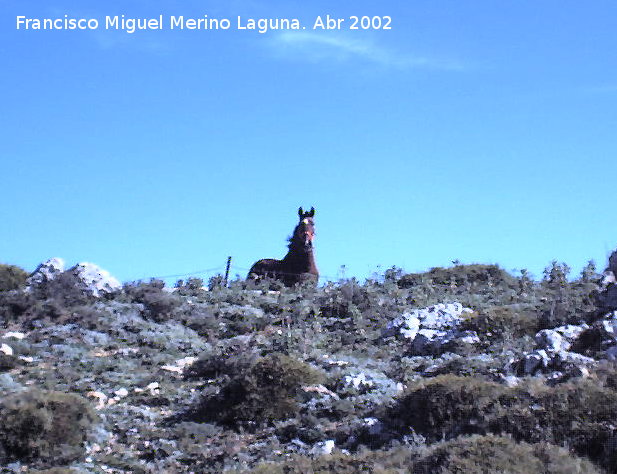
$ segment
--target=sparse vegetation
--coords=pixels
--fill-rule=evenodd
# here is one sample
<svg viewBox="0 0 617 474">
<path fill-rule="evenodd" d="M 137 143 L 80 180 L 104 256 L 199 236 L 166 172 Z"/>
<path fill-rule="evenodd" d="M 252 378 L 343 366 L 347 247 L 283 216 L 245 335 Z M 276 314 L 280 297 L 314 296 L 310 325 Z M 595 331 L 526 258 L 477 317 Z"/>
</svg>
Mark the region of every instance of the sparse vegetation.
<svg viewBox="0 0 617 474">
<path fill-rule="evenodd" d="M 363 282 L 348 278 L 318 287 L 310 285 L 287 288 L 274 281 L 232 281 L 227 285 L 220 279 L 179 281 L 172 289 L 157 281 L 130 284 L 100 299 L 79 291 L 68 273 L 26 290 L 20 281 L 0 293 L 0 420 L 0 459 L 15 470 L 55 468 L 57 472 L 82 472 L 103 465 L 116 472 L 382 472 L 515 472 L 587 473 L 616 472 L 617 371 L 606 350 L 616 345 L 611 323 L 593 307 L 598 275 L 591 264 L 574 280 L 565 264 L 552 263 L 540 281 L 534 281 L 526 270 L 515 276 L 494 265 L 456 265 L 407 276 L 396 267 Z M 412 350 L 411 338 L 387 328 L 395 319 L 434 304 L 457 302 L 473 311 L 462 313 L 455 330 L 478 338 L 473 342 L 459 341 L 456 335 L 438 350 L 423 356 Z M 569 350 L 572 357 L 592 357 L 594 361 L 569 374 L 558 371 L 547 348 L 535 376 L 517 376 L 528 355 L 539 348 L 535 336 L 539 329 L 578 324 L 580 333 Z M 422 325 L 423 337 L 449 332 Z"/>
<path fill-rule="evenodd" d="M 52 391 L 31 390 L 8 395 L 0 399 L 0 455 L 3 463 L 17 460 L 59 464 L 64 464 L 84 456 L 87 436 L 98 417 L 85 399 L 77 395 Z"/>
<path fill-rule="evenodd" d="M 14 265 L 0 264 L 0 291 L 8 291 L 17 289 L 22 287 L 25 285 L 28 274 L 26 271 L 19 267 Z"/>
<path fill-rule="evenodd" d="M 259 423 L 288 418 L 299 411 L 298 398 L 303 386 L 318 383 L 323 377 L 316 370 L 305 363 L 283 354 L 273 353 L 256 359 L 250 363 L 241 364 L 234 366 L 228 365 L 222 368 L 229 370 L 231 377 L 218 394 L 206 397 L 200 401 L 198 408 L 191 415 L 199 421 L 215 421 L 224 424 L 235 424 L 239 422 L 248 422 Z"/>
</svg>

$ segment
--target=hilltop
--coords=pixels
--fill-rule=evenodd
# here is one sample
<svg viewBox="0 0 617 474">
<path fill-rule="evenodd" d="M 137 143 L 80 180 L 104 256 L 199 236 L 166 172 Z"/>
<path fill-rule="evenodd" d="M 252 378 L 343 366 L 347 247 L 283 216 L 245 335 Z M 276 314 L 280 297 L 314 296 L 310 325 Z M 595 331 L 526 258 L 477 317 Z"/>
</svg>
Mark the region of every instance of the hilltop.
<svg viewBox="0 0 617 474">
<path fill-rule="evenodd" d="M 14 266 L 0 265 L 0 461 L 4 472 L 95 473 L 214 472 L 298 473 L 311 472 L 471 472 L 570 473 L 617 472 L 617 441 L 614 424 L 617 416 L 617 320 L 613 258 L 602 276 L 591 263 L 579 276 L 571 277 L 567 265 L 553 262 L 538 282 L 525 273 L 514 276 L 496 265 L 457 265 L 409 275 L 395 268 L 363 283 L 353 279 L 287 288 L 274 281 L 255 282 L 238 280 L 223 286 L 220 279 L 179 281 L 172 289 L 158 280 L 121 284 L 93 264 L 81 264 L 65 270 L 59 258 L 44 263 L 31 275 Z"/>
</svg>

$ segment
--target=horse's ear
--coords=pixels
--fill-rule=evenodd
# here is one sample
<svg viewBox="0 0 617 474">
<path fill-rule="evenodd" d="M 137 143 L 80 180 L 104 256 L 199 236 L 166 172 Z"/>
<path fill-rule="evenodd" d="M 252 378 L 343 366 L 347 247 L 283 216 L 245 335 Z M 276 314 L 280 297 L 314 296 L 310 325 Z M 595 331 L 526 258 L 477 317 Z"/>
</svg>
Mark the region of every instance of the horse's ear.
<svg viewBox="0 0 617 474">
<path fill-rule="evenodd" d="M 311 217 L 314 217 L 315 213 L 315 211 L 314 207 L 311 207 L 311 209 L 308 214 L 310 218 Z"/>
<path fill-rule="evenodd" d="M 299 218 L 302 219 L 303 217 L 303 213 L 304 215 L 303 210 L 301 206 L 298 211 Z"/>
</svg>

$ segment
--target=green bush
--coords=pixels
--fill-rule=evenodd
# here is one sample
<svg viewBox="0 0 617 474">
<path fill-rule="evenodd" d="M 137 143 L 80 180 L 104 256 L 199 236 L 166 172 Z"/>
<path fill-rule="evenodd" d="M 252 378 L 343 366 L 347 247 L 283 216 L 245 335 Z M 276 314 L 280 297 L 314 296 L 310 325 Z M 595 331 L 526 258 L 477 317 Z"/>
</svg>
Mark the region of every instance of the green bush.
<svg viewBox="0 0 617 474">
<path fill-rule="evenodd" d="M 411 387 L 385 412 L 384 421 L 400 434 L 411 428 L 431 441 L 454 438 L 461 435 L 478 434 L 509 434 L 517 440 L 533 443 L 542 442 L 558 445 L 567 445 L 579 455 L 588 457 L 601 466 L 609 467 L 617 456 L 613 441 L 614 422 L 617 418 L 617 391 L 592 380 L 581 379 L 552 387 L 533 381 L 511 388 L 476 378 L 442 375 Z"/>
<path fill-rule="evenodd" d="M 10 291 L 24 286 L 28 275 L 26 271 L 19 267 L 12 265 L 0 264 L 0 291 Z"/>
<path fill-rule="evenodd" d="M 182 298 L 176 294 L 164 291 L 165 283 L 160 280 L 154 279 L 146 283 L 138 283 L 126 284 L 123 289 L 126 298 L 129 302 L 140 303 L 144 305 L 146 317 L 156 322 L 163 322 L 174 318 L 178 316 L 175 312 L 182 306 L 183 302 Z"/>
<path fill-rule="evenodd" d="M 476 312 L 466 316 L 461 328 L 464 330 L 471 330 L 483 335 L 486 340 L 491 341 L 519 338 L 525 336 L 534 336 L 539 330 L 537 316 L 533 308 L 520 308 L 517 306 L 494 306 L 481 311 Z"/>
<path fill-rule="evenodd" d="M 21 461 L 62 464 L 78 459 L 85 454 L 84 443 L 92 426 L 99 418 L 85 399 L 75 394 L 32 389 L 28 391 L 10 394 L 0 399 L 0 458 L 3 463 L 17 460 Z"/>
<path fill-rule="evenodd" d="M 567 280 L 571 269 L 567 264 L 554 261 L 544 271 L 544 276 L 540 284 L 540 293 L 542 301 L 540 308 L 540 329 L 551 328 L 567 324 L 579 324 L 593 318 L 596 311 L 596 306 L 594 298 L 598 288 L 597 282 L 599 278 L 595 272 L 595 265 L 591 261 L 583 270 L 579 278 L 573 281 Z"/>
<path fill-rule="evenodd" d="M 469 264 L 465 265 L 456 265 L 449 268 L 435 267 L 424 273 L 412 274 L 403 275 L 398 282 L 399 286 L 404 287 L 410 287 L 424 284 L 463 287 L 476 287 L 481 285 L 496 286 L 501 286 L 515 288 L 518 286 L 515 278 L 497 265 L 475 264 Z"/>
<path fill-rule="evenodd" d="M 413 472 L 413 452 L 408 448 L 400 447 L 389 450 L 363 451 L 349 455 L 338 452 L 328 455 L 312 458 L 308 456 L 296 455 L 278 463 L 271 462 L 259 464 L 249 472 L 253 474 L 303 474 L 307 473 L 318 474 L 327 474 L 331 473 L 344 474 L 369 473 L 380 474 L 395 474 Z"/>
<path fill-rule="evenodd" d="M 352 474 L 363 472 L 386 474 L 412 473 L 419 474 L 448 474 L 452 473 L 471 474 L 499 473 L 506 474 L 598 474 L 602 472 L 589 461 L 573 456 L 565 449 L 543 443 L 534 445 L 523 442 L 518 443 L 509 438 L 490 435 L 484 436 L 474 435 L 438 443 L 423 449 L 411 449 L 407 447 L 400 447 L 387 450 L 365 450 L 351 454 L 334 453 L 330 455 L 315 457 L 297 455 L 280 462 L 261 463 L 249 472 L 253 474 L 302 474 L 306 473 L 323 474 L 329 473 Z"/>
<path fill-rule="evenodd" d="M 292 416 L 299 411 L 298 399 L 302 386 L 318 383 L 322 380 L 322 374 L 307 364 L 280 353 L 275 353 L 259 358 L 226 383 L 218 394 L 204 397 L 192 414 L 196 421 L 213 421 L 228 425 L 232 425 L 241 422 L 254 422 L 259 423 L 282 419 Z"/>
<path fill-rule="evenodd" d="M 258 357 L 258 353 L 251 350 L 251 348 L 240 344 L 230 346 L 225 349 L 207 353 L 201 356 L 185 370 L 184 375 L 186 379 L 215 379 L 224 376 L 230 378 L 240 375 L 251 367 L 256 361 Z"/>
<path fill-rule="evenodd" d="M 490 431 L 490 425 L 494 418 L 494 413 L 500 406 L 513 402 L 513 396 L 506 386 L 473 377 L 464 377 L 447 374 L 429 379 L 411 387 L 398 398 L 394 405 L 387 411 L 386 420 L 398 430 L 404 430 L 409 426 L 432 442 L 445 438 L 449 439 L 463 434 L 483 434 Z"/>
<path fill-rule="evenodd" d="M 518 443 L 509 438 L 490 435 L 484 436 L 475 435 L 467 437 L 461 437 L 431 446 L 426 453 L 414 463 L 413 472 L 418 474 L 475 473 L 536 474 L 584 474 L 601 473 L 590 461 L 572 456 L 566 449 L 544 443 L 532 445 L 524 442 Z"/>
<path fill-rule="evenodd" d="M 0 292 L 0 317 L 7 322 L 16 321 L 30 328 L 34 322 L 57 323 L 61 324 L 71 320 L 73 311 L 77 307 L 82 307 L 93 304 L 94 298 L 79 288 L 75 276 L 69 272 L 60 274 L 53 279 L 33 286 L 30 291 Z"/>
</svg>

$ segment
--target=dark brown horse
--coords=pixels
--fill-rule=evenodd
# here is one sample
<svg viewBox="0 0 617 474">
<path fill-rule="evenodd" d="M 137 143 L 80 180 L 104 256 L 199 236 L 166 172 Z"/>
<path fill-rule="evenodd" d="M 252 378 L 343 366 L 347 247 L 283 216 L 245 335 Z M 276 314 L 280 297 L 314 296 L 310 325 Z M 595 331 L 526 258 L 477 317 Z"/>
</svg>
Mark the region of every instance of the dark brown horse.
<svg viewBox="0 0 617 474">
<path fill-rule="evenodd" d="M 300 221 L 295 228 L 292 236 L 289 240 L 288 253 L 282 260 L 270 259 L 263 259 L 256 262 L 249 271 L 248 278 L 258 280 L 264 277 L 274 278 L 289 286 L 306 281 L 312 281 L 317 283 L 319 275 L 315 262 L 312 243 L 315 235 L 314 217 L 315 211 L 313 207 L 309 212 L 304 212 L 300 206 L 298 213 Z"/>
</svg>

